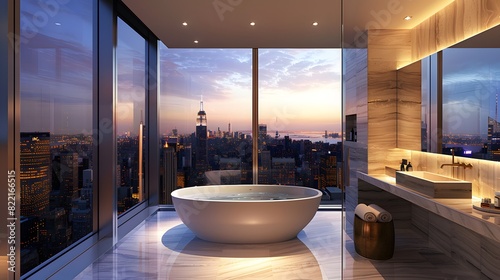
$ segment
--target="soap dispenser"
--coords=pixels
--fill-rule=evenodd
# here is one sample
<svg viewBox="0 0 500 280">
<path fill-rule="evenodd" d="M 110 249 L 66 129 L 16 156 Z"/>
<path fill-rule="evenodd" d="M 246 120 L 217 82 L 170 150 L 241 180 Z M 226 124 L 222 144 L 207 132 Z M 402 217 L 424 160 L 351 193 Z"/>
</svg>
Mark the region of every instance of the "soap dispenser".
<svg viewBox="0 0 500 280">
<path fill-rule="evenodd" d="M 400 167 L 400 171 L 405 171 L 406 169 L 407 160 L 406 159 L 402 159 L 402 161 Z"/>
<path fill-rule="evenodd" d="M 409 163 L 408 161 L 408 165 L 406 167 L 406 171 L 413 171 L 413 168 L 410 161 Z"/>
</svg>

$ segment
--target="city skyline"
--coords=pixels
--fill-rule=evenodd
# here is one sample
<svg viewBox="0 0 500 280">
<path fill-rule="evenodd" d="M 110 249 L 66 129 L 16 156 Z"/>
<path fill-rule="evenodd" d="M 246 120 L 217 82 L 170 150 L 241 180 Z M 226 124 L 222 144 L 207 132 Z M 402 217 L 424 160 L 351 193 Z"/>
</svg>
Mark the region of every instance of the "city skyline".
<svg viewBox="0 0 500 280">
<path fill-rule="evenodd" d="M 21 67 L 24 71 L 20 77 L 22 100 L 21 126 L 24 131 L 49 131 L 53 134 L 86 134 L 92 132 L 92 49 L 92 28 L 72 29 L 73 25 L 92 26 L 91 5 L 76 1 L 71 3 L 71 9 L 62 9 L 41 26 L 36 26 L 36 34 L 22 43 Z M 162 93 L 169 96 L 160 99 L 160 121 L 162 134 L 176 128 L 183 134 L 193 129 L 195 122 L 191 116 L 196 113 L 200 96 L 204 96 L 204 101 L 207 106 L 209 130 L 226 127 L 230 122 L 234 130 L 250 130 L 251 123 L 251 49 L 169 49 L 159 42 L 161 71 L 159 76 Z M 309 130 L 324 131 L 340 131 L 340 53 L 340 49 L 259 49 L 259 72 L 260 110 L 259 123 L 267 123 L 270 130 L 304 130 L 290 125 L 314 126 Z M 483 48 L 463 55 L 464 48 L 450 48 L 445 51 L 445 66 L 444 93 L 452 98 L 443 100 L 445 117 L 443 132 L 484 135 L 487 131 L 487 116 L 497 118 L 494 99 L 497 92 L 489 90 L 500 87 L 500 62 L 490 58 L 497 56 L 496 49 Z M 30 1 L 23 3 L 21 34 L 32 34 L 34 26 L 30 21 L 39 9 L 39 4 Z M 116 109 L 117 118 L 125 121 L 141 115 L 140 110 L 132 113 L 135 100 L 119 100 Z M 325 81 L 338 90 L 325 93 L 309 91 L 311 85 L 322 85 Z M 143 60 L 140 42 L 133 42 L 129 47 L 141 51 L 127 54 Z M 122 135 L 126 131 L 137 131 L 132 127 L 117 128 L 117 134 Z M 297 110 L 297 104 L 310 106 L 315 110 Z M 118 39 L 131 37 L 127 30 L 119 30 L 123 34 Z M 313 107 L 319 104 L 331 104 L 330 108 L 322 109 Z M 291 97 L 297 97 L 298 102 L 281 103 Z M 323 120 L 312 119 L 313 115 L 329 117 Z M 126 91 L 128 85 L 118 85 L 120 91 Z M 325 95 L 334 97 L 333 101 L 324 100 Z M 333 60 L 332 64 L 326 63 L 325 56 Z M 118 69 L 125 69 L 125 65 L 119 64 Z M 137 82 L 143 83 L 144 75 Z M 334 122 L 339 128 L 331 127 Z M 128 95 L 133 96 L 133 89 Z"/>
<path fill-rule="evenodd" d="M 194 117 L 199 109 L 199 99 L 203 99 L 209 130 L 225 129 L 230 122 L 233 131 L 251 131 L 252 110 L 251 75 L 251 49 L 168 49 L 163 44 L 160 48 L 161 103 L 160 128 L 163 133 L 168 132 L 175 128 L 182 134 L 193 132 L 195 121 Z M 340 74 L 340 50 L 334 49 L 259 49 L 259 123 L 267 123 L 270 130 L 291 130 L 340 131 L 340 109 L 341 101 Z"/>
</svg>

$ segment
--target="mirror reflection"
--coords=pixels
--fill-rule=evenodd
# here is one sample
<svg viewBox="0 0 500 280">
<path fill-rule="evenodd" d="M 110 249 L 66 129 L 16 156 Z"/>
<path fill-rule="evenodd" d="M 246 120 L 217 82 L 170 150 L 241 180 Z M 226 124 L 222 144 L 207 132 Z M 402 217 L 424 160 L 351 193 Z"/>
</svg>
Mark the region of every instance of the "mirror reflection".
<svg viewBox="0 0 500 280">
<path fill-rule="evenodd" d="M 422 134 L 421 141 L 422 151 L 446 154 L 451 154 L 451 148 L 455 150 L 455 155 L 459 156 L 490 160 L 500 161 L 500 115 L 499 111 L 500 79 L 500 46 L 496 39 L 500 34 L 500 27 L 495 27 L 422 60 L 421 98 L 422 110 Z"/>
</svg>

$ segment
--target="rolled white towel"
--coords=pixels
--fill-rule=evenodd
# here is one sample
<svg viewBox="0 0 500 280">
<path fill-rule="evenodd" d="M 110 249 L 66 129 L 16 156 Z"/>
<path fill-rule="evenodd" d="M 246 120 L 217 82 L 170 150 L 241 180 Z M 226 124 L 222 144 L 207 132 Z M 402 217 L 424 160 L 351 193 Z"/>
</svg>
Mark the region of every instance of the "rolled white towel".
<svg viewBox="0 0 500 280">
<path fill-rule="evenodd" d="M 370 222 L 375 222 L 378 220 L 377 219 L 374 213 L 371 211 L 374 211 L 365 204 L 358 204 L 355 209 L 355 214 L 360 218 L 365 221 Z"/>
<path fill-rule="evenodd" d="M 381 207 L 375 204 L 370 204 L 369 206 L 368 204 L 369 211 L 374 213 L 376 217 L 377 221 L 382 222 L 390 222 L 392 219 L 392 215 L 384 209 Z"/>
</svg>

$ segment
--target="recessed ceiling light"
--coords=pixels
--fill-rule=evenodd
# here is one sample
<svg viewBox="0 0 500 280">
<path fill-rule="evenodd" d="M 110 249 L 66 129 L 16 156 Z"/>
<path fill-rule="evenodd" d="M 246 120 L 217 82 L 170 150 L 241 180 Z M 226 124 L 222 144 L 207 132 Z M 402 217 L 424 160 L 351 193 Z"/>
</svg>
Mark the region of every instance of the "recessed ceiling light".
<svg viewBox="0 0 500 280">
<path fill-rule="evenodd" d="M 412 18 L 412 16 L 407 16 L 403 19 L 406 20 L 411 20 Z"/>
<path fill-rule="evenodd" d="M 318 22 L 313 22 L 312 25 L 314 26 L 318 26 Z"/>
<path fill-rule="evenodd" d="M 61 23 L 59 22 L 55 22 L 56 27 L 57 26 L 61 26 Z"/>
<path fill-rule="evenodd" d="M 200 42 L 198 40 L 194 40 L 194 43 L 197 44 Z"/>
<path fill-rule="evenodd" d="M 255 22 L 251 22 L 250 24 L 251 26 L 255 26 Z"/>
<path fill-rule="evenodd" d="M 183 26 L 187 26 L 188 25 L 187 22 L 183 22 L 182 24 Z"/>
</svg>

